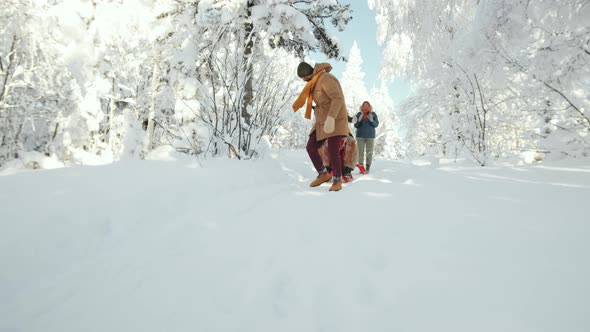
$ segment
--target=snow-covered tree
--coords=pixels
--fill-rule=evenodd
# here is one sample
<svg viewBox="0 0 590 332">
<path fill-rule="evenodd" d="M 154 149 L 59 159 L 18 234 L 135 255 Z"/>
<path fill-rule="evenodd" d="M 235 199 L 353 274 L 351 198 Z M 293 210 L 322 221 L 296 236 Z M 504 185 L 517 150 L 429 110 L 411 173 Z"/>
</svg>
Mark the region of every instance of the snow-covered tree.
<svg viewBox="0 0 590 332">
<path fill-rule="evenodd" d="M 466 154 L 483 165 L 491 158 L 502 157 L 530 150 L 540 153 L 586 154 L 590 146 L 587 138 L 589 121 L 584 112 L 588 107 L 588 43 L 590 31 L 587 20 L 590 9 L 583 1 L 517 1 L 495 0 L 475 2 L 463 1 L 440 1 L 434 2 L 407 0 L 393 2 L 376 0 L 371 0 L 370 5 L 378 12 L 379 34 L 386 60 L 382 74 L 386 77 L 402 74 L 414 80 L 417 92 L 402 108 L 407 124 L 411 154 L 431 153 L 460 156 Z M 427 140 L 419 143 L 418 138 Z"/>
<path fill-rule="evenodd" d="M 588 84 L 590 77 L 590 25 L 587 20 L 590 15 L 590 8 L 587 1 L 562 1 L 546 2 L 538 1 L 490 1 L 484 14 L 480 15 L 486 24 L 485 36 L 492 48 L 500 57 L 510 73 L 509 81 L 511 86 L 526 98 L 529 112 L 538 116 L 539 124 L 534 132 L 540 136 L 536 144 L 540 150 L 572 155 L 587 154 L 590 149 L 590 118 L 587 113 L 590 108 L 590 90 Z M 495 10 L 497 18 L 491 15 Z"/>
<path fill-rule="evenodd" d="M 45 18 L 43 1 L 10 0 L 3 3 L 0 12 L 0 164 L 7 160 L 18 157 L 23 152 L 35 150 L 48 155 L 58 152 L 53 148 L 63 124 L 58 121 L 64 110 L 70 109 L 77 104 L 76 88 L 72 83 L 72 74 L 64 67 L 60 55 L 51 43 L 51 31 L 48 27 L 49 23 Z"/>
<path fill-rule="evenodd" d="M 373 107 L 374 111 L 378 114 L 380 123 L 377 129 L 377 135 L 375 140 L 374 153 L 377 155 L 387 159 L 401 159 L 404 155 L 404 149 L 401 138 L 399 134 L 399 121 L 394 108 L 394 102 L 390 95 L 386 82 L 382 82 L 380 87 L 373 87 L 369 99 Z"/>
<path fill-rule="evenodd" d="M 386 158 L 395 159 L 400 158 L 403 154 L 403 149 L 398 132 L 399 123 L 394 112 L 394 103 L 389 94 L 386 82 L 382 82 L 379 87 L 373 87 L 369 93 L 365 84 L 365 74 L 363 68 L 363 61 L 360 49 L 355 41 L 351 48 L 346 66 L 340 81 L 344 92 L 347 107 L 349 108 L 349 114 L 354 115 L 360 111 L 360 107 L 364 101 L 369 101 L 378 115 L 380 120 L 380 124 L 377 133 L 374 150 L 375 154 Z"/>
<path fill-rule="evenodd" d="M 443 0 L 439 1 L 419 0 L 400 0 L 396 1 L 382 0 L 368 0 L 369 7 L 376 12 L 377 27 L 378 31 L 377 40 L 384 50 L 384 62 L 382 68 L 382 76 L 388 80 L 394 77 L 407 76 L 418 79 L 430 76 L 429 71 L 433 63 L 440 64 L 447 60 L 451 46 L 457 38 L 457 34 L 470 24 L 475 2 L 468 0 Z"/>
<path fill-rule="evenodd" d="M 351 47 L 345 69 L 342 75 L 341 84 L 345 97 L 347 107 L 349 108 L 349 113 L 352 115 L 356 114 L 359 110 L 361 105 L 365 100 L 369 100 L 369 95 L 365 83 L 365 74 L 362 67 L 363 61 L 360 49 L 359 50 L 356 40 Z"/>
<path fill-rule="evenodd" d="M 285 69 L 273 65 L 281 62 L 274 58 L 302 56 L 306 50 L 319 50 L 331 57 L 340 57 L 340 49 L 332 36 L 327 32 L 323 22 L 328 19 L 339 29 L 343 29 L 350 19 L 349 6 L 343 6 L 337 1 L 300 2 L 259 0 L 261 1 L 229 1 L 200 2 L 197 8 L 193 35 L 202 37 L 196 59 L 196 75 L 201 83 L 200 90 L 201 99 L 199 117 L 206 125 L 200 132 L 208 131 L 213 141 L 206 149 L 209 153 L 216 154 L 227 152 L 234 156 L 247 158 L 256 153 L 254 147 L 262 136 L 272 134 L 282 120 L 277 111 L 295 93 L 290 85 L 293 80 L 278 73 L 285 73 Z M 269 85 L 277 90 L 269 94 Z"/>
<path fill-rule="evenodd" d="M 19 151 L 35 150 L 70 163 L 104 162 L 128 156 L 142 157 L 158 146 L 169 145 L 180 151 L 194 154 L 221 155 L 249 158 L 257 154 L 257 146 L 263 139 L 289 146 L 287 139 L 279 139 L 281 131 L 307 125 L 290 112 L 290 103 L 298 91 L 293 74 L 299 58 L 307 51 L 320 51 L 334 58 L 342 57 L 339 45 L 326 29 L 325 22 L 342 30 L 351 18 L 349 6 L 336 1 L 297 2 L 285 0 L 233 0 L 189 1 L 154 0 L 134 1 L 112 0 L 6 0 L 0 8 L 0 163 L 19 156 Z M 295 145 L 300 145 L 300 139 L 292 136 Z"/>
</svg>

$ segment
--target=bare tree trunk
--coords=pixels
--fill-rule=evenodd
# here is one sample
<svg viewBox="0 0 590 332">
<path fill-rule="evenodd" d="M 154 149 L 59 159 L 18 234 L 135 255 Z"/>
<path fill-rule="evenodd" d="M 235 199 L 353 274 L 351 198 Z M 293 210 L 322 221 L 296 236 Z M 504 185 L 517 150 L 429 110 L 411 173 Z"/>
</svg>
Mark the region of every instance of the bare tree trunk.
<svg viewBox="0 0 590 332">
<path fill-rule="evenodd" d="M 59 127 L 59 122 L 56 122 L 55 126 L 51 139 L 51 141 L 55 140 L 55 139 L 57 136 L 58 131 Z"/>
<path fill-rule="evenodd" d="M 6 101 L 8 98 L 9 90 L 9 80 L 16 67 L 16 49 L 17 37 L 15 33 L 13 38 L 9 53 L 8 60 L 0 89 L 0 111 L 4 108 L 9 110 L 6 115 L 6 128 L 1 128 L 4 133 L 0 147 L 7 146 L 5 158 L 9 159 L 17 157 L 17 151 L 16 144 L 17 146 L 16 136 L 14 133 L 12 114 L 10 106 L 6 105 Z"/>
<path fill-rule="evenodd" d="M 110 110 L 109 111 L 109 129 L 108 129 L 110 134 L 109 137 L 109 146 L 110 144 L 112 150 L 114 150 L 114 143 L 113 134 L 117 134 L 113 131 L 115 124 L 114 120 L 115 116 L 115 92 L 116 90 L 115 83 L 116 85 L 114 76 L 112 79 L 112 89 L 110 101 L 109 106 Z"/>
<path fill-rule="evenodd" d="M 153 138 L 155 126 L 154 124 L 156 109 L 156 97 L 159 79 L 159 70 L 157 61 L 153 64 L 152 81 L 151 102 L 150 111 L 148 116 L 147 135 L 147 144 L 145 148 L 145 153 L 151 151 L 153 143 Z"/>
<path fill-rule="evenodd" d="M 487 114 L 488 112 L 485 106 L 483 92 L 480 85 L 476 74 L 474 72 L 474 77 L 477 87 L 483 114 L 481 118 L 480 129 L 480 140 L 479 144 L 480 144 L 479 152 L 484 153 L 484 158 L 485 160 L 485 155 L 487 151 L 486 137 L 487 123 Z"/>
<path fill-rule="evenodd" d="M 14 68 L 15 60 L 15 56 L 16 50 L 15 50 L 17 39 L 16 33 L 14 36 L 13 34 L 13 39 L 9 54 L 8 63 L 6 71 L 4 77 L 4 79 L 0 88 L 0 104 L 2 104 L 6 98 L 8 94 L 8 80 L 11 75 L 11 68 Z"/>
<path fill-rule="evenodd" d="M 250 0 L 247 3 L 246 21 L 244 25 L 245 37 L 245 42 L 244 57 L 243 59 L 246 73 L 244 91 L 241 108 L 241 115 L 247 125 L 251 124 L 251 114 L 247 111 L 252 107 L 253 101 L 253 67 L 251 57 L 254 44 L 253 39 L 252 7 L 254 6 L 254 2 Z"/>
</svg>

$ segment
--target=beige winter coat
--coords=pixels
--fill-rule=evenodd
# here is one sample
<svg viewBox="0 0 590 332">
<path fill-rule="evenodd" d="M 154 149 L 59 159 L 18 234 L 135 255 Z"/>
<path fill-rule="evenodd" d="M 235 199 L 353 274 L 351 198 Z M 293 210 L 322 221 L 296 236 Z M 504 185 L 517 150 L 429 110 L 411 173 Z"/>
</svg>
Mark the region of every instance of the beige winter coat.
<svg viewBox="0 0 590 332">
<path fill-rule="evenodd" d="M 314 74 L 325 68 L 326 72 L 318 80 L 312 93 L 316 106 L 314 112 L 316 120 L 311 130 L 310 135 L 315 129 L 316 133 L 316 138 L 318 141 L 335 136 L 345 136 L 349 134 L 350 130 L 348 124 L 348 114 L 342 89 L 339 82 L 334 75 L 329 73 L 332 68 L 330 64 L 326 63 L 317 63 L 314 68 Z M 331 133 L 325 133 L 323 129 L 327 116 L 332 116 L 335 120 L 335 130 Z"/>
</svg>

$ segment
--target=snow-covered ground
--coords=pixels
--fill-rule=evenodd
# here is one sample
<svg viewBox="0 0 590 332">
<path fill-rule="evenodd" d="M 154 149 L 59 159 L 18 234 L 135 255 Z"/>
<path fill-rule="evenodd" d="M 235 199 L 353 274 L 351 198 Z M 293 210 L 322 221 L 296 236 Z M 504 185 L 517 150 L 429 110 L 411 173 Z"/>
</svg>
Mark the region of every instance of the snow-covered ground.
<svg viewBox="0 0 590 332">
<path fill-rule="evenodd" d="M 90 166 L 15 173 L 4 171 L 0 177 L 0 331 L 46 332 L 183 331 L 294 331 L 412 331 L 585 332 L 590 330 L 590 166 L 587 160 L 513 167 L 480 167 L 463 164 L 423 165 L 409 162 L 375 161 L 373 173 L 358 177 L 339 192 L 328 192 L 328 183 L 314 189 L 307 186 L 315 175 L 304 151 L 291 151 L 261 160 L 244 162 L 229 160 L 125 161 L 103 166 Z"/>
</svg>

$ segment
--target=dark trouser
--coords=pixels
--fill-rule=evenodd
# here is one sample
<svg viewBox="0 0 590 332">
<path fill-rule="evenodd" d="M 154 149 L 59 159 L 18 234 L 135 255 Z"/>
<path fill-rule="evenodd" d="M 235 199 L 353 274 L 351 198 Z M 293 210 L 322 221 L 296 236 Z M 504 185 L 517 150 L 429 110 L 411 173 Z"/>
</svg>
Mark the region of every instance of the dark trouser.
<svg viewBox="0 0 590 332">
<path fill-rule="evenodd" d="M 328 143 L 328 154 L 330 158 L 331 168 L 332 168 L 334 177 L 338 177 L 338 178 L 342 176 L 342 161 L 339 152 L 342 139 L 346 136 L 335 136 L 327 138 Z M 324 170 L 324 166 L 320 155 L 318 150 L 325 140 L 317 141 L 316 137 L 316 133 L 315 131 L 310 134 L 306 149 L 311 160 L 315 168 L 319 173 Z"/>
</svg>

